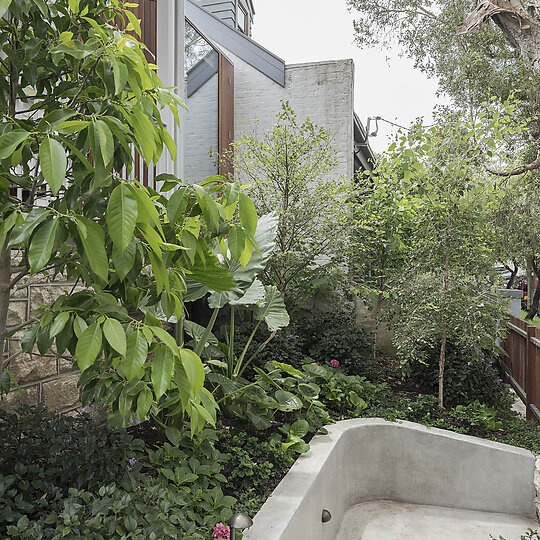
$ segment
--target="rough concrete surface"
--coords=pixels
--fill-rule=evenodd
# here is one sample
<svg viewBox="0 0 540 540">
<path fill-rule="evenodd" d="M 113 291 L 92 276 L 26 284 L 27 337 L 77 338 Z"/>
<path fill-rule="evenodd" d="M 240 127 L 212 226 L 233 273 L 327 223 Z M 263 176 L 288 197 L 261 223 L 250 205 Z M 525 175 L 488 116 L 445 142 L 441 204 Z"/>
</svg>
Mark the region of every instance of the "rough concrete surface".
<svg viewBox="0 0 540 540">
<path fill-rule="evenodd" d="M 375 501 L 395 501 L 403 504 L 432 506 L 463 511 L 476 512 L 485 523 L 485 516 L 510 515 L 521 517 L 524 523 L 535 525 L 534 486 L 535 459 L 532 453 L 523 449 L 408 422 L 393 423 L 378 419 L 358 419 L 339 422 L 328 428 L 328 435 L 313 437 L 309 452 L 300 457 L 255 517 L 253 526 L 243 537 L 248 540 L 334 540 L 344 515 L 354 506 Z M 413 536 L 403 538 L 475 538 L 467 535 L 446 537 L 437 535 Z M 333 516 L 329 522 L 322 523 L 321 516 L 323 509 L 329 510 Z M 382 536 L 373 535 L 370 540 L 384 540 Z M 429 524 L 436 526 L 434 517 Z"/>
<path fill-rule="evenodd" d="M 519 540 L 522 534 L 529 528 L 535 529 L 539 526 L 534 519 L 510 515 L 418 505 L 388 501 L 377 501 L 357 505 L 348 510 L 344 516 L 336 540 L 465 540 L 488 540 L 491 534 L 495 539 L 501 535 L 507 540 Z"/>
</svg>

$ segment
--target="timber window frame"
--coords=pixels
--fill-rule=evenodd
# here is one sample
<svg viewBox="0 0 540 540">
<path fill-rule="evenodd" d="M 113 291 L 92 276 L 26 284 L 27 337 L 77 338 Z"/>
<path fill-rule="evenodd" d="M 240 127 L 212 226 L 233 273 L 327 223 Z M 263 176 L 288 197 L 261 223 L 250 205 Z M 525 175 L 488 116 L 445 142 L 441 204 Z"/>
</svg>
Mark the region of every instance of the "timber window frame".
<svg viewBox="0 0 540 540">
<path fill-rule="evenodd" d="M 234 66 L 222 52 L 218 47 L 216 47 L 186 16 L 185 24 L 190 26 L 213 50 L 217 56 L 218 94 L 218 153 L 219 157 L 218 162 L 218 174 L 224 176 L 232 176 L 234 172 L 231 161 L 228 157 L 234 138 Z M 203 86 L 208 79 L 204 76 L 194 87 L 190 88 L 189 80 L 187 83 L 187 92 L 186 96 L 188 97 L 197 91 L 199 87 Z M 195 65 L 190 68 L 186 75 L 195 70 L 197 66 Z"/>
<path fill-rule="evenodd" d="M 248 35 L 249 31 L 249 17 L 247 9 L 238 1 L 237 8 L 236 18 L 237 24 L 237 29 L 246 35 Z"/>
</svg>

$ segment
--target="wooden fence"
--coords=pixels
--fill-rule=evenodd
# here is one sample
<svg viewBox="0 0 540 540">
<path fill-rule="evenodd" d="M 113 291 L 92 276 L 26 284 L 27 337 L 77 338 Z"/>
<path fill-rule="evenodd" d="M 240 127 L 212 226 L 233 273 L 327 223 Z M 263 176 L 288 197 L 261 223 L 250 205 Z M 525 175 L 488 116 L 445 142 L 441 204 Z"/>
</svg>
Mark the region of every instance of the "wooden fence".
<svg viewBox="0 0 540 540">
<path fill-rule="evenodd" d="M 527 419 L 535 419 L 540 422 L 540 389 L 540 328 L 512 315 L 509 315 L 508 324 L 508 334 L 502 346 L 508 355 L 504 360 L 509 372 L 505 376 L 507 380 L 513 387 L 526 406 Z"/>
</svg>

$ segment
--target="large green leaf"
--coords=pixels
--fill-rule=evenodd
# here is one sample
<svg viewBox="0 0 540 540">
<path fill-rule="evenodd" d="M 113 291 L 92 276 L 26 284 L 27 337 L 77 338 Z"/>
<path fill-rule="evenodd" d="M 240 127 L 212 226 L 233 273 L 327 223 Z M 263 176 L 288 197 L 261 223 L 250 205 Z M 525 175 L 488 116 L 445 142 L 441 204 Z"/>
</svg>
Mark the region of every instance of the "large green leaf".
<svg viewBox="0 0 540 540">
<path fill-rule="evenodd" d="M 109 233 L 114 245 L 118 250 L 122 255 L 129 244 L 130 244 L 133 238 L 138 215 L 138 205 L 137 200 L 133 197 L 129 188 L 123 182 L 113 190 L 108 204 L 106 217 Z"/>
<path fill-rule="evenodd" d="M 103 325 L 103 332 L 108 342 L 119 354 L 124 355 L 126 354 L 127 342 L 124 329 L 122 325 L 119 321 L 115 319 L 107 318 Z"/>
<path fill-rule="evenodd" d="M 79 217 L 77 223 L 79 233 L 83 247 L 91 268 L 95 274 L 105 281 L 108 279 L 108 259 L 105 247 L 105 238 L 103 230 L 98 224 L 87 219 Z"/>
<path fill-rule="evenodd" d="M 199 247 L 203 254 L 205 259 L 204 264 L 198 257 L 195 264 L 191 267 L 186 269 L 186 272 L 190 278 L 210 288 L 214 291 L 221 292 L 230 290 L 235 286 L 235 282 L 228 269 L 221 265 L 218 258 L 210 251 L 204 240 L 199 240 Z"/>
<path fill-rule="evenodd" d="M 58 223 L 57 219 L 50 219 L 39 226 L 32 237 L 28 252 L 28 258 L 31 271 L 35 273 L 43 268 L 51 257 L 54 244 L 55 236 Z"/>
<path fill-rule="evenodd" d="M 157 402 L 160 398 L 167 391 L 171 382 L 174 366 L 174 357 L 170 349 L 160 346 L 156 352 L 152 363 L 151 374 L 151 378 Z"/>
<path fill-rule="evenodd" d="M 4 135 L 0 136 L 0 160 L 5 159 L 12 155 L 16 148 L 30 136 L 30 133 L 25 131 L 19 130 L 14 130 Z M 2 0 L 0 0 L 0 13 L 2 10 Z"/>
<path fill-rule="evenodd" d="M 70 312 L 61 312 L 55 319 L 51 325 L 50 332 L 50 337 L 52 338 L 59 334 L 64 328 L 70 316 Z"/>
<path fill-rule="evenodd" d="M 128 382 L 138 377 L 142 374 L 142 369 L 147 357 L 148 351 L 148 344 L 146 339 L 141 331 L 137 329 L 131 333 L 127 340 L 127 347 L 126 354 L 120 363 Z"/>
<path fill-rule="evenodd" d="M 75 354 L 79 368 L 83 372 L 91 366 L 95 361 L 101 349 L 102 341 L 102 331 L 100 325 L 96 322 L 86 328 L 80 337 L 77 344 Z"/>
<path fill-rule="evenodd" d="M 203 387 L 205 376 L 203 364 L 199 356 L 189 349 L 179 349 L 180 357 L 180 361 L 183 367 L 189 382 L 192 396 L 197 396 Z"/>
<path fill-rule="evenodd" d="M 255 278 L 262 272 L 271 256 L 274 249 L 278 223 L 278 218 L 274 212 L 261 217 L 258 221 L 254 240 L 257 244 L 260 254 L 253 249 L 253 255 L 244 269 L 240 263 L 232 259 L 226 260 L 220 265 L 227 269 L 236 284 L 235 288 L 228 287 L 219 291 L 213 287 L 211 278 L 200 281 L 204 286 L 197 283 L 198 279 L 187 280 L 187 291 L 184 296 L 185 301 L 193 301 L 202 297 L 208 292 L 212 293 L 209 298 L 209 306 L 213 309 L 222 307 L 232 301 L 236 301 L 241 298 L 252 284 Z M 197 270 L 204 273 L 204 266 L 198 264 Z M 218 246 L 216 250 L 221 250 Z"/>
<path fill-rule="evenodd" d="M 290 320 L 281 294 L 275 286 L 265 286 L 265 299 L 263 304 L 256 307 L 255 310 L 254 315 L 257 320 L 264 320 L 266 323 L 270 331 L 273 332 L 285 327 L 289 324 Z"/>
<path fill-rule="evenodd" d="M 242 226 L 249 237 L 254 237 L 257 227 L 257 215 L 256 210 L 254 204 L 248 196 L 243 193 L 239 193 L 239 215 Z"/>
<path fill-rule="evenodd" d="M 239 260 L 245 248 L 246 239 L 246 235 L 243 230 L 239 227 L 233 226 L 229 232 L 227 240 L 227 244 L 231 255 L 235 260 Z"/>
<path fill-rule="evenodd" d="M 169 222 L 173 224 L 177 222 L 179 218 L 183 213 L 186 208 L 189 198 L 189 189 L 186 187 L 181 187 L 174 192 L 171 196 L 168 202 L 167 207 L 167 214 Z"/>
<path fill-rule="evenodd" d="M 112 161 L 114 154 L 114 141 L 112 133 L 110 129 L 106 123 L 102 120 L 95 120 L 95 126 L 97 137 L 99 141 L 100 152 L 103 160 L 103 163 L 106 167 Z"/>
<path fill-rule="evenodd" d="M 300 409 L 302 408 L 302 402 L 300 398 L 289 392 L 282 390 L 277 390 L 275 393 L 275 397 L 280 405 L 280 410 L 287 412 Z"/>
<path fill-rule="evenodd" d="M 238 299 L 232 300 L 230 302 L 231 305 L 250 305 L 257 304 L 265 299 L 266 292 L 263 284 L 256 278 L 246 291 L 243 296 Z"/>
<path fill-rule="evenodd" d="M 9 8 L 12 2 L 12 0 L 0 0 L 0 17 L 3 17 Z"/>
<path fill-rule="evenodd" d="M 50 138 L 46 138 L 40 143 L 39 152 L 40 166 L 44 178 L 55 196 L 65 180 L 67 167 L 67 158 L 65 150 L 61 144 L 57 140 Z"/>
<path fill-rule="evenodd" d="M 233 260 L 228 261 L 228 268 L 236 283 L 242 288 L 246 290 L 257 276 L 263 271 L 271 256 L 276 244 L 276 239 L 278 223 L 278 217 L 274 212 L 263 216 L 257 221 L 257 229 L 253 238 L 258 247 L 259 253 L 254 248 L 250 259 L 244 267 L 238 262 Z"/>
<path fill-rule="evenodd" d="M 146 419 L 153 402 L 153 396 L 151 391 L 149 387 L 145 385 L 139 394 L 137 400 L 137 417 L 142 421 Z"/>
<path fill-rule="evenodd" d="M 123 254 L 120 253 L 119 250 L 113 247 L 112 256 L 112 261 L 117 274 L 120 280 L 124 280 L 126 276 L 132 269 L 135 262 L 137 246 L 136 242 L 133 240 L 126 248 Z"/>
</svg>

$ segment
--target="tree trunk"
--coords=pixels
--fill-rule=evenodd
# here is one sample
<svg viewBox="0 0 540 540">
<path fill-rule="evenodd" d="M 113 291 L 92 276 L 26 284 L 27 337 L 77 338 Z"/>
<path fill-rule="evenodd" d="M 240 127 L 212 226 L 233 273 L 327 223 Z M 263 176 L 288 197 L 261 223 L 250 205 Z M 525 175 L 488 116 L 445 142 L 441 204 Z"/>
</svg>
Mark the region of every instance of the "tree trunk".
<svg viewBox="0 0 540 540">
<path fill-rule="evenodd" d="M 439 363 L 438 389 L 439 397 L 439 405 L 442 409 L 444 406 L 444 397 L 443 399 L 444 391 L 444 379 L 445 359 L 447 336 L 447 331 L 445 327 L 441 343 Z M 446 319 L 443 324 L 446 326 Z"/>
<path fill-rule="evenodd" d="M 531 258 L 530 262 L 532 270 L 529 274 L 528 285 L 528 290 L 529 302 L 528 312 L 525 318 L 527 320 L 532 320 L 538 313 L 538 309 L 540 301 L 540 287 L 536 287 L 536 280 L 538 277 L 539 270 L 534 258 Z M 533 294 L 531 302 L 531 294 Z"/>
<path fill-rule="evenodd" d="M 528 310 L 527 314 L 525 318 L 527 320 L 532 320 L 538 313 L 538 309 L 540 301 L 540 288 L 536 288 L 534 294 L 533 299 Z"/>
<path fill-rule="evenodd" d="M 0 375 L 4 368 L 4 352 L 6 337 L 7 320 L 10 297 L 11 262 L 11 251 L 8 247 L 4 247 L 0 253 Z"/>
<path fill-rule="evenodd" d="M 443 332 L 441 343 L 439 362 L 438 388 L 439 398 L 439 405 L 442 409 L 444 406 L 444 379 L 445 359 L 448 330 L 448 323 L 446 315 L 445 313 L 442 320 Z M 447 221 L 447 227 L 446 236 L 447 244 L 445 256 L 445 265 L 443 283 L 443 310 L 446 309 L 449 287 L 449 255 L 448 238 L 450 231 L 450 217 L 448 214 Z"/>
<path fill-rule="evenodd" d="M 481 0 L 476 7 L 462 24 L 458 26 L 457 31 L 458 35 L 466 33 L 481 25 L 490 18 L 499 26 L 506 40 L 517 52 L 524 61 L 531 65 L 536 72 L 540 73 L 540 33 L 539 8 L 532 3 L 526 7 L 520 0 Z"/>
<path fill-rule="evenodd" d="M 511 268 L 508 266 L 505 267 L 511 272 L 511 275 L 508 282 L 506 286 L 506 289 L 512 289 L 514 286 L 515 280 L 517 276 L 518 270 L 519 272 L 519 268 L 514 262 L 514 266 L 515 267 Z"/>
</svg>

